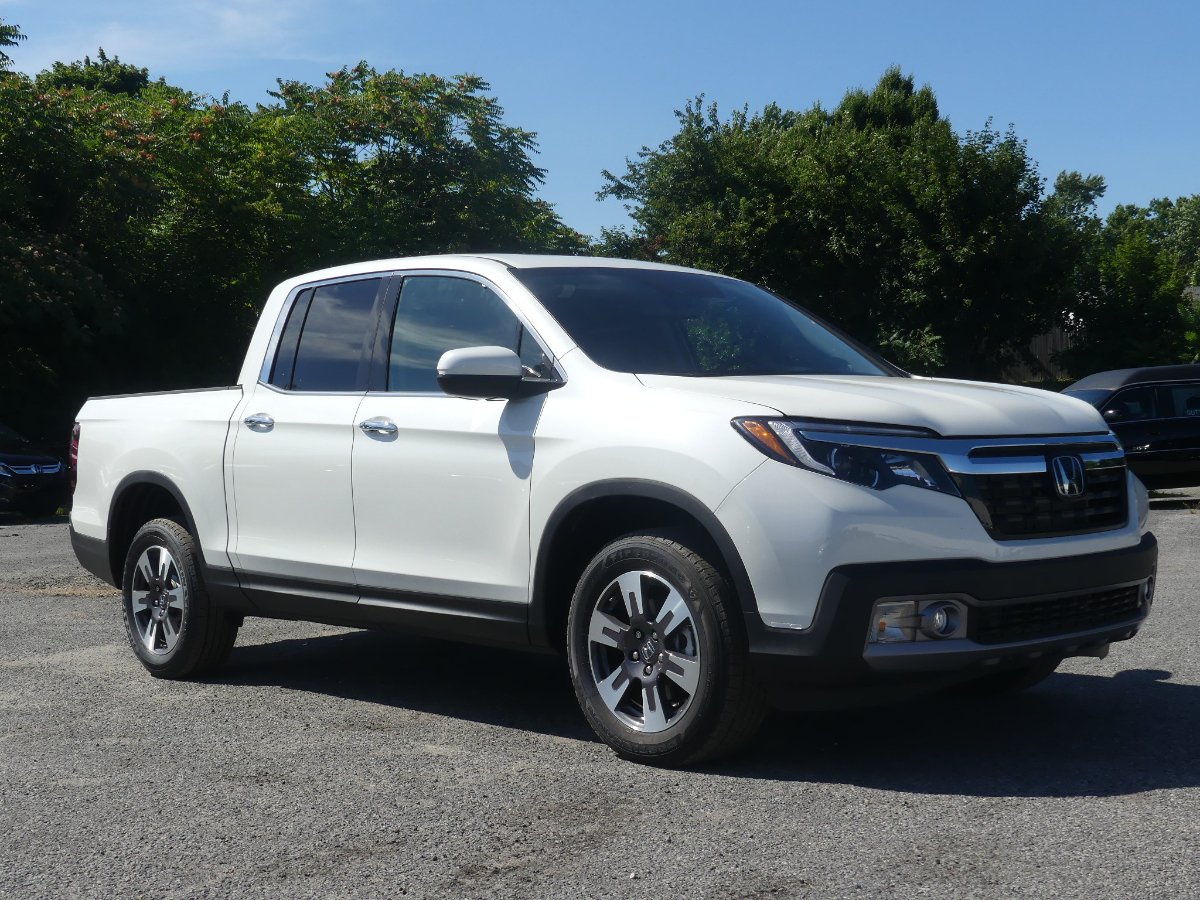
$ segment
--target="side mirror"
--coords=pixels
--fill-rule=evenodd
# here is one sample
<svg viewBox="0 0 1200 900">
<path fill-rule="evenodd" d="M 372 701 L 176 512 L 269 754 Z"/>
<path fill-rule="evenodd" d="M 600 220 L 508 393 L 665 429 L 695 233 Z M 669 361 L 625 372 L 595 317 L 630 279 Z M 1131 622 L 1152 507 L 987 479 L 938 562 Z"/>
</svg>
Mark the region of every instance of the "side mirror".
<svg viewBox="0 0 1200 900">
<path fill-rule="evenodd" d="M 1121 410 L 1116 408 L 1111 408 L 1102 411 L 1102 417 L 1109 422 L 1120 422 L 1124 417 Z"/>
<path fill-rule="evenodd" d="M 437 382 L 445 393 L 455 396 L 489 399 L 499 398 L 514 399 L 526 397 L 551 390 L 561 385 L 557 379 L 529 379 L 516 353 L 509 349 L 497 346 L 483 346 L 449 350 L 442 355 L 437 364 Z"/>
</svg>

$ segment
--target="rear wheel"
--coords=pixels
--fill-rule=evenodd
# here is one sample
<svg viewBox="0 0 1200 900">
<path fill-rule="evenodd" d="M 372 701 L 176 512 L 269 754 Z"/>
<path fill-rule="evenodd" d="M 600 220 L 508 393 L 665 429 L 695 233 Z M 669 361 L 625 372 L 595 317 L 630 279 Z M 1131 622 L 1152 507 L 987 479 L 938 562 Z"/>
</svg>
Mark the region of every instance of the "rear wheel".
<svg viewBox="0 0 1200 900">
<path fill-rule="evenodd" d="M 624 758 L 661 765 L 692 763 L 732 753 L 752 739 L 765 713 L 766 703 L 754 684 L 738 616 L 740 611 L 725 580 L 701 554 L 669 536 L 649 534 L 622 538 L 605 547 L 585 570 L 573 598 L 568 623 L 570 671 L 578 700 L 594 732 Z"/>
<path fill-rule="evenodd" d="M 173 520 L 162 518 L 147 523 L 136 534 L 127 553 L 123 581 L 123 617 L 130 645 L 145 668 L 155 677 L 172 678 L 198 677 L 219 667 L 226 659 L 235 641 L 239 623 L 224 610 L 213 604 L 205 588 L 193 537 L 183 526 Z"/>
</svg>

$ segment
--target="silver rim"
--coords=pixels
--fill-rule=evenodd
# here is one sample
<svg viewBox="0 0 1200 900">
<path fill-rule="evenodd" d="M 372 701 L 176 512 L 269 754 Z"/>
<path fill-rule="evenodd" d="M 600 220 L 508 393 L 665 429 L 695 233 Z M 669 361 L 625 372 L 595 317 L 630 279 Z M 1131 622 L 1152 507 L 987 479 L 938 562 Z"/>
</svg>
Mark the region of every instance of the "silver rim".
<svg viewBox="0 0 1200 900">
<path fill-rule="evenodd" d="M 179 639 L 185 612 L 185 592 L 177 563 L 168 549 L 161 546 L 153 546 L 146 549 L 139 557 L 134 570 L 131 587 L 131 618 L 137 635 L 146 651 L 156 655 L 164 655 L 172 651 Z"/>
<path fill-rule="evenodd" d="M 680 592 L 657 573 L 641 570 L 621 574 L 600 593 L 589 622 L 588 651 L 591 674 L 602 702 L 622 723 L 642 733 L 661 732 L 674 725 L 686 711 L 696 693 L 700 676 L 700 651 L 692 613 Z"/>
</svg>

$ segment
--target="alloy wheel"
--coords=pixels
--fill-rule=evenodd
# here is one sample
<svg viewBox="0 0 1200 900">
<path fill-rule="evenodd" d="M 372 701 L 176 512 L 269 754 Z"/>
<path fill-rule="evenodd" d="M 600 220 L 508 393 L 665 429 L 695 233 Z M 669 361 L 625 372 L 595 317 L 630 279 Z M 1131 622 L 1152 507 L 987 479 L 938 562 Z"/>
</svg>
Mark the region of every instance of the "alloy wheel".
<svg viewBox="0 0 1200 900">
<path fill-rule="evenodd" d="M 173 650 L 179 639 L 185 614 L 186 594 L 177 562 L 166 547 L 156 545 L 146 548 L 139 557 L 134 570 L 130 593 L 131 617 L 139 639 L 147 651 L 156 655 L 166 655 Z"/>
<path fill-rule="evenodd" d="M 638 570 L 621 574 L 601 591 L 589 619 L 588 650 L 591 673 L 602 703 L 626 726 L 643 733 L 662 732 L 680 720 L 697 692 L 701 671 L 700 649 L 692 612 L 679 590 L 654 571 Z"/>
</svg>

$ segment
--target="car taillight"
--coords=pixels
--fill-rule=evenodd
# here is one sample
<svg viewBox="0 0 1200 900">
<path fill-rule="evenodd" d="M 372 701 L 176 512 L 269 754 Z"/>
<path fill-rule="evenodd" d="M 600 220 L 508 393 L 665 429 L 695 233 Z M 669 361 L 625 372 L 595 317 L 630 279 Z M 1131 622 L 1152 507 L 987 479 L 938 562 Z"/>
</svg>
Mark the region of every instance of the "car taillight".
<svg viewBox="0 0 1200 900">
<path fill-rule="evenodd" d="M 81 432 L 80 424 L 77 421 L 73 426 L 69 448 L 70 487 L 73 493 L 76 485 L 76 475 L 78 464 L 80 436 Z"/>
</svg>

